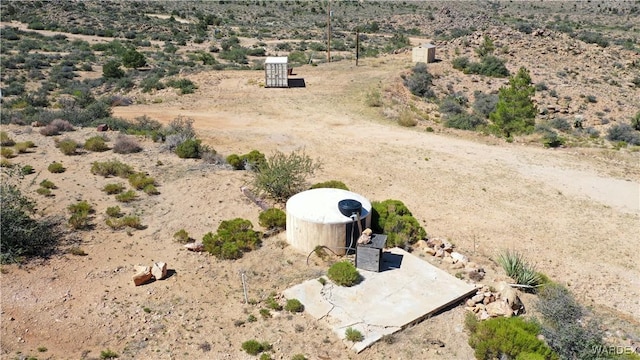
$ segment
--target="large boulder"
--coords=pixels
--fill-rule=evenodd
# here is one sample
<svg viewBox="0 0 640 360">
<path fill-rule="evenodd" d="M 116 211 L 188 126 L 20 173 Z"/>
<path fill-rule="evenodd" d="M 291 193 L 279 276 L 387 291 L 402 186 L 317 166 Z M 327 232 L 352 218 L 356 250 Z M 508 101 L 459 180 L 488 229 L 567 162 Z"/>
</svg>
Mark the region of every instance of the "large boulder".
<svg viewBox="0 0 640 360">
<path fill-rule="evenodd" d="M 135 269 L 135 275 L 133 275 L 132 279 L 134 283 L 135 286 L 139 286 L 144 284 L 150 280 L 151 280 L 153 275 L 152 275 L 150 267 L 146 266 L 136 266 Z"/>
<path fill-rule="evenodd" d="M 163 262 L 157 262 L 153 264 L 151 271 L 151 272 L 153 276 L 156 280 L 160 280 L 165 278 L 167 273 L 167 264 Z"/>
</svg>

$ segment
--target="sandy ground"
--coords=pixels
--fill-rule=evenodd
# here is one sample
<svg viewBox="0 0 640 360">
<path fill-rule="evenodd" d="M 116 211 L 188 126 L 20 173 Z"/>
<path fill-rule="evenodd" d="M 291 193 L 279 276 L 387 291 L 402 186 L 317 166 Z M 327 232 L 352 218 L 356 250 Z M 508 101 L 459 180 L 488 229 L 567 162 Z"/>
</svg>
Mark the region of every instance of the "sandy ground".
<svg viewBox="0 0 640 360">
<path fill-rule="evenodd" d="M 268 155 L 276 150 L 287 152 L 302 149 L 325 166 L 311 181 L 339 180 L 371 200 L 402 199 L 431 236 L 445 238 L 487 270 L 487 282 L 505 276 L 490 259 L 503 249 L 519 250 L 547 276 L 568 286 L 582 303 L 604 314 L 610 333 L 640 325 L 640 269 L 637 252 L 640 223 L 640 154 L 592 148 L 549 149 L 456 131 L 425 133 L 423 125 L 406 129 L 384 119 L 378 109 L 365 106 L 365 92 L 393 83 L 409 67 L 407 54 L 362 61 L 359 67 L 343 62 L 296 68 L 295 73 L 306 81 L 306 88 L 270 89 L 262 88 L 263 72 L 207 72 L 189 76 L 200 86 L 196 94 L 180 96 L 170 90 L 137 96 L 138 105 L 115 108 L 114 115 L 132 119 L 143 114 L 166 123 L 179 116 L 193 118 L 200 138 L 224 155 L 257 149 Z M 42 214 L 66 214 L 64 207 L 82 198 L 95 206 L 95 230 L 78 233 L 87 256 L 60 255 L 43 262 L 2 267 L 2 359 L 14 358 L 18 352 L 48 359 L 98 358 L 101 350 L 111 349 L 128 359 L 250 359 L 240 348 L 241 342 L 254 338 L 274 344 L 274 358 L 285 359 L 302 352 L 310 359 L 354 359 L 473 358 L 463 327 L 464 310 L 457 306 L 398 334 L 394 344 L 380 343 L 358 355 L 349 352 L 341 342 L 307 315 L 274 314 L 272 319 L 262 319 L 257 311 L 265 304 L 245 305 L 239 275 L 246 273 L 250 298 L 259 301 L 290 286 L 323 273 L 329 265 L 316 259 L 306 266 L 305 256 L 286 246 L 284 233 L 265 240 L 264 247 L 236 261 L 221 261 L 207 255 L 187 252 L 171 238 L 182 227 L 198 240 L 223 220 L 239 217 L 250 219 L 257 228 L 259 209 L 238 191 L 252 179 L 246 172 L 228 170 L 162 152 L 157 144 L 143 141 L 144 151 L 138 154 L 88 153 L 68 158 L 53 147 L 53 140 L 19 127 L 6 128 L 16 141 L 33 140 L 38 146 L 34 152 L 20 155 L 11 161 L 36 167 L 33 181 L 22 182 L 26 193 L 37 198 Z M 99 191 L 106 183 L 126 181 L 90 175 L 91 162 L 117 158 L 156 178 L 161 193 L 121 207 L 127 212 L 139 214 L 147 228 L 130 233 L 110 230 L 104 223 L 106 206 L 118 205 L 113 197 Z M 172 277 L 135 288 L 130 280 L 133 265 L 167 261 Z M 46 177 L 59 186 L 52 199 L 34 194 L 38 183 Z M 62 161 L 68 170 L 62 174 L 49 174 L 45 168 L 51 161 Z M 81 141 L 96 133 L 91 128 L 68 134 Z M 239 325 L 251 313 L 259 320 Z M 433 344 L 435 339 L 444 342 L 444 348 Z"/>
</svg>

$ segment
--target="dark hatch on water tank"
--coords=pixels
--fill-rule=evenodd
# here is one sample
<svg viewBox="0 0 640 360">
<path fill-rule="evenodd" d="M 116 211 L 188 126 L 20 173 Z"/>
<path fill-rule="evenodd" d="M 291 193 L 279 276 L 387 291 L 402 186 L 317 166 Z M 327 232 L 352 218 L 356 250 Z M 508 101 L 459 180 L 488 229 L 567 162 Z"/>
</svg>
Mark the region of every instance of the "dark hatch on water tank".
<svg viewBox="0 0 640 360">
<path fill-rule="evenodd" d="M 354 213 L 360 215 L 362 209 L 362 205 L 359 201 L 351 199 L 346 199 L 338 202 L 338 206 L 339 210 L 344 216 L 349 217 Z"/>
</svg>

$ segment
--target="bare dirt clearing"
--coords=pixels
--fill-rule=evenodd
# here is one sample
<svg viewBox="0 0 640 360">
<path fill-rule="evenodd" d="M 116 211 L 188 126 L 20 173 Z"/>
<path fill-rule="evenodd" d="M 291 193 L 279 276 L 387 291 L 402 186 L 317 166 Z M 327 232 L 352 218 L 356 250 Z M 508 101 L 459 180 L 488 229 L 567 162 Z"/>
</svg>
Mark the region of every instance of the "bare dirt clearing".
<svg viewBox="0 0 640 360">
<path fill-rule="evenodd" d="M 301 67 L 295 71 L 306 83 L 306 89 L 266 89 L 260 86 L 264 73 L 248 71 L 205 72 L 189 76 L 200 86 L 196 94 L 179 96 L 167 90 L 157 94 L 139 94 L 138 105 L 115 108 L 114 115 L 132 119 L 143 114 L 166 123 L 180 115 L 194 119 L 200 138 L 224 155 L 258 149 L 268 155 L 273 149 L 287 152 L 301 148 L 325 165 L 314 181 L 341 180 L 354 191 L 372 200 L 402 199 L 431 236 L 450 239 L 458 249 L 486 267 L 489 279 L 500 277 L 501 271 L 488 259 L 504 248 L 524 252 L 540 271 L 568 286 L 584 304 L 637 325 L 640 319 L 640 270 L 637 253 L 640 224 L 640 154 L 576 148 L 551 150 L 460 133 L 426 133 L 423 127 L 403 128 L 384 120 L 376 109 L 364 106 L 366 91 L 396 81 L 400 72 L 409 68 L 409 54 L 366 60 L 360 68 L 346 62 Z M 130 359 L 246 359 L 239 345 L 250 338 L 272 342 L 277 358 L 288 358 L 300 352 L 312 359 L 473 358 L 462 329 L 464 312 L 459 306 L 398 334 L 395 344 L 379 343 L 358 355 L 351 353 L 325 328 L 318 326 L 309 315 L 275 314 L 273 318 L 238 324 L 252 314 L 258 317 L 261 305 L 244 305 L 239 273 L 244 270 L 249 280 L 249 297 L 258 300 L 325 271 L 327 263 L 305 264 L 305 255 L 283 246 L 284 234 L 266 240 L 264 246 L 236 261 L 221 261 L 204 254 L 188 253 L 171 236 L 182 227 L 198 240 L 224 220 L 242 216 L 257 225 L 259 209 L 238 191 L 250 180 L 248 173 L 221 169 L 159 151 L 159 145 L 147 141 L 141 154 L 90 153 L 69 158 L 53 147 L 53 139 L 22 131 L 24 127 L 7 127 L 15 141 L 33 140 L 38 147 L 33 153 L 19 155 L 13 162 L 35 166 L 37 179 L 24 192 L 38 199 L 40 210 L 47 214 L 64 214 L 66 206 L 83 198 L 96 206 L 95 230 L 80 233 L 86 258 L 63 254 L 41 264 L 2 266 L 2 358 L 13 358 L 17 351 L 36 355 L 40 345 L 49 349 L 39 357 L 61 358 L 97 357 L 100 351 L 109 348 Z M 140 215 L 147 229 L 133 232 L 113 231 L 104 224 L 104 208 L 118 204 L 100 190 L 104 184 L 118 181 L 90 175 L 91 162 L 117 158 L 158 179 L 161 194 L 121 207 Z M 175 273 L 167 279 L 136 288 L 131 282 L 132 266 L 165 260 Z M 37 196 L 34 184 L 47 177 L 58 185 L 54 199 Z M 48 174 L 46 165 L 61 160 L 68 170 L 62 174 Z M 95 134 L 90 128 L 68 134 L 79 141 Z M 431 338 L 445 342 L 445 348 L 429 345 Z"/>
</svg>

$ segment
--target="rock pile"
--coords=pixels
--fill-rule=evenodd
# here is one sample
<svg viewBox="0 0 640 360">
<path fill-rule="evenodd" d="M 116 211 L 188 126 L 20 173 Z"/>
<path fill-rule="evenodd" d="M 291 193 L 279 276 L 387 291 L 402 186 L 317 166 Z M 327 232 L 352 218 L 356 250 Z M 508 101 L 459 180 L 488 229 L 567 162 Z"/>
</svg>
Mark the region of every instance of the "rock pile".
<svg viewBox="0 0 640 360">
<path fill-rule="evenodd" d="M 467 273 L 470 279 L 477 281 L 484 279 L 485 271 L 475 263 L 469 260 L 468 257 L 454 250 L 454 245 L 447 241 L 437 238 L 433 238 L 426 241 L 422 240 L 418 241 L 415 245 L 415 249 L 421 249 L 424 253 L 441 259 L 443 263 L 448 264 L 450 269 L 454 270 L 458 269 Z"/>
<path fill-rule="evenodd" d="M 474 296 L 467 300 L 465 309 L 474 313 L 480 320 L 484 320 L 493 317 L 503 316 L 508 317 L 524 313 L 524 307 L 518 296 L 516 291 L 505 282 L 500 282 L 497 286 L 497 290 L 493 291 L 486 285 L 481 287 Z"/>
<path fill-rule="evenodd" d="M 144 284 L 153 279 L 160 280 L 166 278 L 167 272 L 167 264 L 163 262 L 155 262 L 152 267 L 138 265 L 134 267 L 135 273 L 132 278 L 135 286 L 139 286 Z"/>
</svg>

